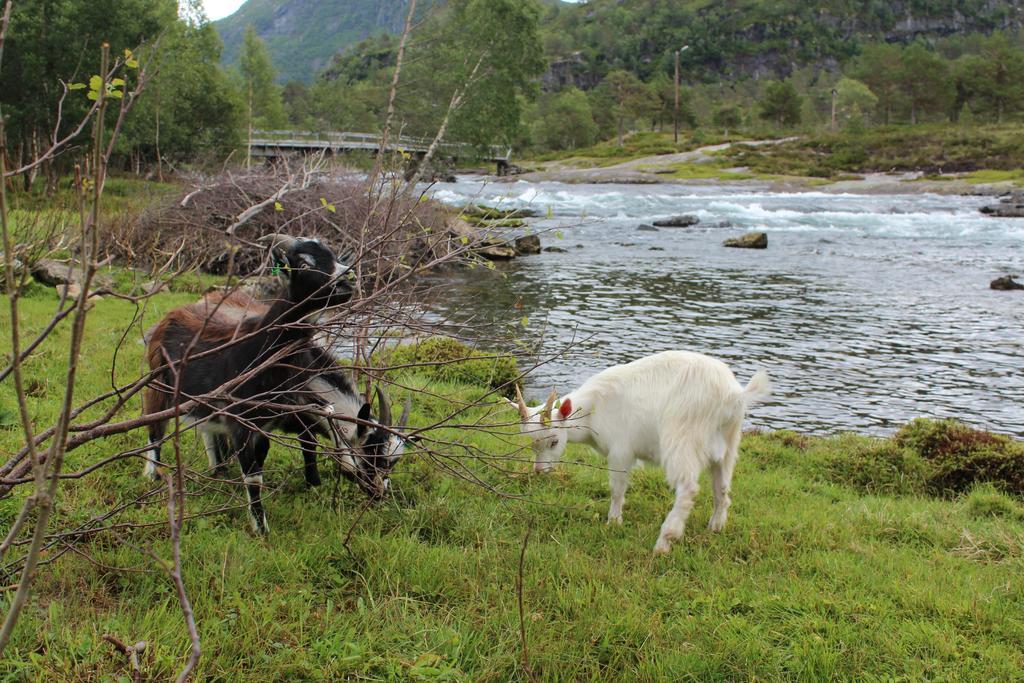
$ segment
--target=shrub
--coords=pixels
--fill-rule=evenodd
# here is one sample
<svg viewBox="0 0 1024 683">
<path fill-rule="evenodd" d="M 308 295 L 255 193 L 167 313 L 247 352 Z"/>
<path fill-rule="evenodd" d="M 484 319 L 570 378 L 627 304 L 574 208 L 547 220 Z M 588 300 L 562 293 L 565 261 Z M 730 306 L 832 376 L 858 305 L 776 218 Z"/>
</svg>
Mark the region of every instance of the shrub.
<svg viewBox="0 0 1024 683">
<path fill-rule="evenodd" d="M 893 441 L 899 447 L 909 449 L 929 463 L 931 469 L 927 486 L 933 493 L 942 494 L 960 493 L 970 490 L 976 483 L 990 482 L 999 490 L 1019 496 L 1024 495 L 1024 445 L 1008 437 L 974 429 L 956 420 L 934 420 L 919 418 L 908 423 L 894 436 Z"/>
<path fill-rule="evenodd" d="M 501 390 L 503 394 L 511 396 L 514 391 L 513 384 L 520 375 L 515 360 L 511 355 L 475 349 L 450 337 L 431 337 L 415 343 L 397 346 L 387 352 L 386 361 L 390 366 L 418 365 L 414 371 L 434 381 L 477 385 Z"/>
</svg>

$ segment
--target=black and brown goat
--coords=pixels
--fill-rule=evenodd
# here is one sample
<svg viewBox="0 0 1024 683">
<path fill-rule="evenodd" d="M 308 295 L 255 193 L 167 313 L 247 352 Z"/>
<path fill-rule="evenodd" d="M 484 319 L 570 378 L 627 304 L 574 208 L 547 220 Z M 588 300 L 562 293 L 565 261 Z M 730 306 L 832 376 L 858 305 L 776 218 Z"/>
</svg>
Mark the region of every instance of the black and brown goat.
<svg viewBox="0 0 1024 683">
<path fill-rule="evenodd" d="M 401 434 L 407 423 L 410 407 L 408 400 L 397 425 L 393 425 L 390 405 L 384 392 L 378 387 L 376 392 L 380 411 L 379 421 L 375 419 L 347 373 L 338 368 L 334 359 L 326 349 L 314 343 L 309 349 L 317 370 L 316 375 L 304 389 L 321 410 L 287 412 L 273 423 L 274 430 L 297 435 L 303 453 L 305 479 L 310 486 L 318 486 L 321 482 L 316 456 L 318 436 L 338 441 L 337 435 L 349 448 L 339 455 L 342 475 L 356 483 L 372 498 L 380 497 L 390 486 L 390 472 L 404 450 L 405 437 Z M 238 290 L 226 295 L 216 292 L 207 295 L 194 306 L 205 319 L 232 325 L 239 331 L 252 330 L 271 307 L 269 303 L 257 300 Z M 211 468 L 223 465 L 231 455 L 224 438 L 205 438 Z M 342 420 L 330 420 L 323 415 L 324 410 Z M 345 419 L 356 417 L 356 422 Z"/>
<path fill-rule="evenodd" d="M 304 321 L 324 310 L 347 302 L 353 292 L 346 276 L 348 269 L 327 247 L 315 240 L 301 240 L 283 235 L 268 235 L 275 264 L 286 275 L 286 293 L 243 322 L 236 317 L 211 315 L 210 306 L 202 303 L 173 310 L 151 331 L 147 343 L 147 360 L 156 377 L 144 393 L 144 414 L 152 414 L 188 402 L 183 418 L 190 423 L 199 422 L 208 453 L 217 456 L 216 466 L 231 452 L 239 459 L 248 498 L 250 519 L 256 533 L 264 534 L 268 529 L 261 499 L 263 465 L 270 445 L 266 433 L 278 427 L 304 434 L 308 444 L 329 420 L 324 417 L 335 409 L 329 396 L 332 386 L 330 375 L 337 369 L 327 353 L 313 342 L 314 327 Z M 155 475 L 166 425 L 166 421 L 149 425 L 150 451 L 146 471 Z M 379 476 L 359 483 L 372 497 L 382 496 L 387 487 Z M 369 417 L 369 406 L 361 405 L 354 417 L 366 427 Z"/>
</svg>

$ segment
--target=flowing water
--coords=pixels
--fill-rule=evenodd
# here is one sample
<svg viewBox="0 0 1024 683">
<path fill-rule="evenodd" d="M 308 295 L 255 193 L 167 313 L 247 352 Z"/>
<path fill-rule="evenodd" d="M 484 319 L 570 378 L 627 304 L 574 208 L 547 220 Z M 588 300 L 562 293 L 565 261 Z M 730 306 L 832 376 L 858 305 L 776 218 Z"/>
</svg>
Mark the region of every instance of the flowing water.
<svg viewBox="0 0 1024 683">
<path fill-rule="evenodd" d="M 553 385 L 565 393 L 602 368 L 666 349 L 698 350 L 723 359 L 744 385 L 756 368 L 767 368 L 777 387 L 771 402 L 752 408 L 749 425 L 813 432 L 887 433 L 915 416 L 954 417 L 997 431 L 1024 436 L 1024 292 L 991 292 L 988 281 L 1006 273 L 1024 274 L 1024 219 L 994 219 L 977 212 L 990 198 L 930 195 L 862 195 L 817 193 L 773 193 L 747 186 L 504 184 L 464 179 L 432 190 L 436 199 L 453 204 L 475 203 L 536 209 L 541 217 L 529 221 L 544 243 L 567 251 L 520 258 L 490 271 L 479 269 L 456 273 L 436 309 L 453 322 L 469 322 L 481 340 L 502 335 L 541 339 L 543 353 L 554 353 L 572 340 L 584 342 L 572 353 L 542 365 L 527 380 L 527 396 L 539 400 Z M 767 250 L 723 249 L 722 240 L 749 230 L 768 232 Z M 702 221 L 697 227 L 640 231 L 637 226 L 675 214 L 694 214 Z"/>
</svg>

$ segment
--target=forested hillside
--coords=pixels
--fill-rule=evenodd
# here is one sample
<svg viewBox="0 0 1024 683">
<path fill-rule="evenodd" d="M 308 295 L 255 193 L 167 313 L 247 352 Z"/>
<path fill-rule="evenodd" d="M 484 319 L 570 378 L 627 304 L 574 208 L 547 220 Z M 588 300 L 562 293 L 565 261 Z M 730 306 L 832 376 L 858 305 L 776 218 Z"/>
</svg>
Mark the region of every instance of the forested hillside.
<svg viewBox="0 0 1024 683">
<path fill-rule="evenodd" d="M 580 5 L 561 5 L 550 9 L 543 25 L 546 55 L 557 60 L 579 51 L 585 72 L 592 81 L 617 68 L 626 69 L 645 80 L 669 66 L 672 51 L 683 45 L 690 45 L 687 61 L 690 74 L 705 80 L 747 77 L 785 77 L 802 66 L 834 67 L 856 55 L 863 44 L 873 42 L 908 43 L 920 38 L 930 41 L 950 35 L 1020 28 L 1024 19 L 1024 3 L 1019 0 L 870 0 L 863 2 L 780 0 L 742 0 L 721 3 L 704 0 L 592 0 Z"/>
<path fill-rule="evenodd" d="M 234 14 L 214 23 L 224 42 L 223 60 L 227 64 L 236 64 L 241 53 L 246 26 L 253 26 L 258 36 L 264 41 L 278 71 L 280 82 L 295 80 L 309 83 L 335 53 L 371 35 L 401 32 L 409 0 L 248 0 Z M 435 0 L 420 0 L 418 4 L 425 11 L 435 4 Z"/>
</svg>

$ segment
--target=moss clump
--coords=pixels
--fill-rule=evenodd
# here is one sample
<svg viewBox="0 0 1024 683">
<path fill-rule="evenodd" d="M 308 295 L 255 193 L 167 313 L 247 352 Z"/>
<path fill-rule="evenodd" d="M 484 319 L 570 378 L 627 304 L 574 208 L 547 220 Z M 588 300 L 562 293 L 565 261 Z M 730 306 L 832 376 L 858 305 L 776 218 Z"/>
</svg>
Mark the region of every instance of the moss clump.
<svg viewBox="0 0 1024 683">
<path fill-rule="evenodd" d="M 966 492 L 977 483 L 990 482 L 999 490 L 1019 496 L 1024 495 L 1024 445 L 1008 437 L 974 429 L 956 420 L 935 420 L 918 418 L 905 425 L 893 438 L 893 443 L 898 447 L 912 450 L 929 464 L 928 488 L 931 492 L 942 495 Z"/>
<path fill-rule="evenodd" d="M 991 483 L 976 485 L 966 498 L 967 509 L 972 516 L 980 518 L 1024 519 L 1024 511 L 1018 503 L 1004 493 L 1000 491 Z"/>
<path fill-rule="evenodd" d="M 386 363 L 391 366 L 414 366 L 413 371 L 434 381 L 486 386 L 492 389 L 501 390 L 503 394 L 510 395 L 514 391 L 512 385 L 520 376 L 514 357 L 507 354 L 476 349 L 449 337 L 432 337 L 412 344 L 401 345 L 389 350 L 386 355 Z"/>
<path fill-rule="evenodd" d="M 848 448 L 834 449 L 826 459 L 824 465 L 827 478 L 831 481 L 876 494 L 897 494 L 906 495 L 919 494 L 926 491 L 930 470 L 929 465 L 918 454 L 889 440 L 873 440 L 860 440 Z"/>
</svg>

